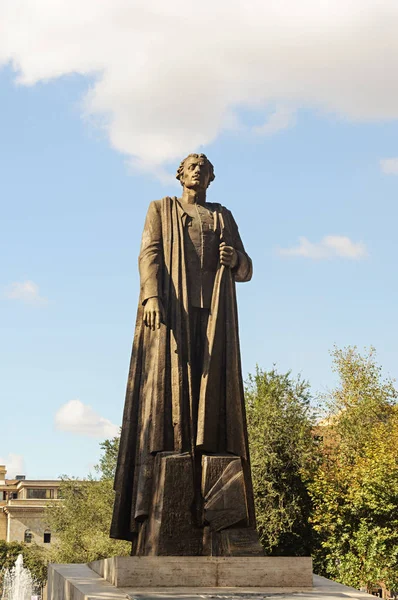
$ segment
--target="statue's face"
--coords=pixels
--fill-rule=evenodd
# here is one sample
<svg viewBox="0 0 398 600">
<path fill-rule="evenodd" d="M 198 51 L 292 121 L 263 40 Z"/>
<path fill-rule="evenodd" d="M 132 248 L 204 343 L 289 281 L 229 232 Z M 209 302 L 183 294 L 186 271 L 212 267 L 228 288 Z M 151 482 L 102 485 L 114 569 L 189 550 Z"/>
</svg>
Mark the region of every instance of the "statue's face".
<svg viewBox="0 0 398 600">
<path fill-rule="evenodd" d="M 189 157 L 185 162 L 183 176 L 183 183 L 185 187 L 199 191 L 207 189 L 210 181 L 210 172 L 206 160 L 202 158 Z"/>
</svg>

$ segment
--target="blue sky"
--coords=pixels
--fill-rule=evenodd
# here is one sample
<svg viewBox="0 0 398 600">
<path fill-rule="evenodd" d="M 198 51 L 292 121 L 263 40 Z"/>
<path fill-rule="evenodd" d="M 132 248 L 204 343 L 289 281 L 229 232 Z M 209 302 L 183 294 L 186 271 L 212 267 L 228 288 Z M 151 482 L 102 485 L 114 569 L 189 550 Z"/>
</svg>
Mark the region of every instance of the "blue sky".
<svg viewBox="0 0 398 600">
<path fill-rule="evenodd" d="M 253 103 L 228 88 L 223 110 L 211 93 L 195 104 L 187 82 L 176 88 L 166 107 L 139 84 L 122 94 L 119 79 L 107 64 L 106 89 L 99 90 L 102 51 L 82 45 L 79 61 L 86 51 L 90 64 L 82 66 L 67 60 L 55 41 L 40 30 L 47 47 L 45 60 L 12 43 L 25 23 L 9 22 L 9 49 L 0 47 L 0 126 L 1 192 L 0 248 L 3 259 L 0 274 L 0 383 L 1 415 L 0 459 L 31 477 L 85 476 L 99 457 L 99 442 L 120 424 L 138 294 L 137 256 L 146 209 L 151 200 L 179 192 L 179 184 L 172 179 L 180 159 L 190 151 L 204 150 L 215 166 L 216 179 L 209 189 L 209 198 L 231 208 L 255 268 L 252 282 L 238 285 L 242 357 L 245 376 L 258 365 L 267 370 L 275 363 L 282 372 L 291 369 L 310 381 L 314 395 L 335 384 L 328 351 L 335 345 L 375 346 L 385 374 L 398 376 L 396 311 L 398 290 L 396 272 L 398 203 L 398 116 L 392 113 L 389 85 L 372 96 L 376 76 L 360 58 L 351 68 L 362 76 L 349 91 L 348 78 L 337 82 L 322 96 L 313 77 L 313 91 L 300 100 L 298 88 L 265 99 L 253 86 Z M 160 59 L 173 61 L 166 53 L 165 57 L 146 56 L 154 81 Z M 173 97 L 189 97 L 191 109 L 182 115 L 180 98 L 175 112 Z M 46 1 L 37 0 L 36 27 Z M 395 46 L 389 53 L 389 61 L 397 58 Z M 356 97 L 356 85 L 362 82 L 362 92 Z M 147 114 L 154 114 L 153 130 Z M 70 31 L 79 31 L 72 19 Z M 120 0 L 114 6 L 126 7 L 126 3 Z M 151 162 L 151 143 L 156 157 Z"/>
</svg>

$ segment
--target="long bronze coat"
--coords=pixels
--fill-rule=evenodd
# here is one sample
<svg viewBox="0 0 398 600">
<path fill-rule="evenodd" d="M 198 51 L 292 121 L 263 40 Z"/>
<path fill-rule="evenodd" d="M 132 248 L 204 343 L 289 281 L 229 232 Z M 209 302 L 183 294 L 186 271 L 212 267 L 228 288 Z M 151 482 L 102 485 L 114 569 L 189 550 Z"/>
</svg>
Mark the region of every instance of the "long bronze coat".
<svg viewBox="0 0 398 600">
<path fill-rule="evenodd" d="M 251 261 L 245 251 L 235 222 L 230 212 L 225 207 L 213 204 L 221 240 L 236 248 L 241 263 L 234 272 L 220 264 L 215 277 L 208 327 L 196 423 L 193 418 L 193 402 L 190 351 L 189 302 L 184 247 L 184 210 L 177 199 L 167 197 L 150 205 L 143 236 L 140 258 L 141 289 L 126 396 L 115 486 L 116 497 L 110 537 L 133 540 L 141 522 L 150 512 L 153 492 L 152 483 L 154 456 L 160 451 L 215 453 L 229 453 L 242 457 L 247 481 L 250 526 L 255 526 L 241 367 L 235 281 L 248 281 L 252 274 Z M 150 296 L 158 296 L 162 299 L 166 313 L 166 324 L 153 331 L 143 325 L 143 301 Z"/>
</svg>

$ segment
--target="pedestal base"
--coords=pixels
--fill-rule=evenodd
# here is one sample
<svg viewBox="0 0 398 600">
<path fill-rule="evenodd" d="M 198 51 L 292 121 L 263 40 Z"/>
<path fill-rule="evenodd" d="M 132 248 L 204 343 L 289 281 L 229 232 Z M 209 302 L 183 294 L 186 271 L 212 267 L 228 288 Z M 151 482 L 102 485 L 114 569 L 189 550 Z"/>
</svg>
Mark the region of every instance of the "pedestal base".
<svg viewBox="0 0 398 600">
<path fill-rule="evenodd" d="M 140 585 L 121 587 L 117 587 L 98 574 L 85 564 L 49 565 L 48 600 L 211 600 L 262 600 L 266 598 L 278 600 L 359 600 L 370 599 L 374 597 L 315 575 L 309 585 L 304 586 L 292 581 L 289 575 L 283 576 L 282 564 L 291 566 L 294 561 L 305 561 L 306 578 L 308 578 L 307 568 L 311 559 L 291 558 L 265 558 L 259 560 L 268 561 L 281 561 L 281 565 L 274 564 L 272 572 L 270 571 L 271 563 L 264 563 L 263 582 L 260 586 L 247 585 L 236 586 L 226 585 L 226 580 L 221 578 L 211 587 L 203 585 L 187 586 L 181 579 L 176 587 L 157 587 L 141 577 L 148 577 L 148 571 L 144 568 L 148 558 L 155 563 L 158 559 L 149 557 L 137 558 L 132 559 L 143 561 L 142 565 Z M 122 560 L 128 560 L 119 558 L 96 562 L 92 565 L 103 568 L 110 579 L 116 572 L 111 567 L 113 562 L 119 564 L 118 575 L 119 583 L 132 576 L 121 572 Z M 171 570 L 177 573 L 177 563 L 172 566 L 173 560 L 167 565 L 163 563 L 162 575 L 153 576 L 152 581 L 168 580 Z M 227 558 L 228 563 L 245 560 L 250 563 L 246 566 L 256 572 L 256 584 L 260 578 L 258 564 L 255 568 L 249 564 L 260 559 L 256 558 L 241 559 Z M 219 565 L 215 572 L 226 575 L 228 566 L 224 564 L 220 571 Z M 275 581 L 277 572 L 280 576 L 279 585 L 271 586 L 268 582 Z M 191 559 L 200 563 L 204 557 Z M 194 570 L 199 577 L 200 566 Z M 228 565 L 237 568 L 238 563 Z M 292 585 L 286 585 L 285 581 L 290 581 Z M 215 560 L 223 562 L 223 558 Z M 138 575 L 137 569 L 134 576 Z"/>
<path fill-rule="evenodd" d="M 308 557 L 201 557 L 160 556 L 162 557 L 115 557 L 90 563 L 89 567 L 106 580 L 116 587 L 144 587 L 148 588 L 169 587 L 173 588 L 180 587 L 243 587 L 247 588 L 256 587 L 312 587 L 312 559 Z"/>
</svg>

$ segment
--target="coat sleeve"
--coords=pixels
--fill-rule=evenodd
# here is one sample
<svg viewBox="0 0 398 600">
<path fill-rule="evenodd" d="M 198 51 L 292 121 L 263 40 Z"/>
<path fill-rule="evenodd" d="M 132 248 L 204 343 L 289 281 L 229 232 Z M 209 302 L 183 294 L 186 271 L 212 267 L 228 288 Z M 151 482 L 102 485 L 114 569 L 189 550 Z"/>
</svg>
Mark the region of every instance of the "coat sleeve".
<svg viewBox="0 0 398 600">
<path fill-rule="evenodd" d="M 161 219 L 159 207 L 157 202 L 153 202 L 149 205 L 142 237 L 141 248 L 139 258 L 140 287 L 141 293 L 141 301 L 144 305 L 149 298 L 154 297 L 162 298 L 163 262 L 163 253 L 162 232 Z"/>
<path fill-rule="evenodd" d="M 228 210 L 227 212 L 230 225 L 232 244 L 238 255 L 238 262 L 232 271 L 236 282 L 246 282 L 251 280 L 253 269 L 251 259 L 245 250 L 239 232 L 238 227 L 231 212 Z"/>
</svg>

